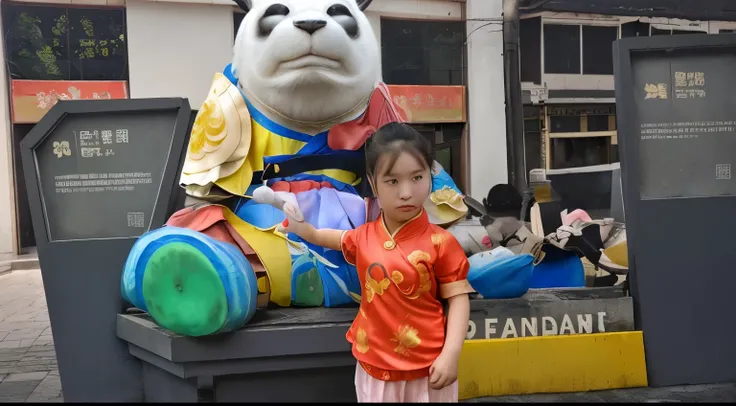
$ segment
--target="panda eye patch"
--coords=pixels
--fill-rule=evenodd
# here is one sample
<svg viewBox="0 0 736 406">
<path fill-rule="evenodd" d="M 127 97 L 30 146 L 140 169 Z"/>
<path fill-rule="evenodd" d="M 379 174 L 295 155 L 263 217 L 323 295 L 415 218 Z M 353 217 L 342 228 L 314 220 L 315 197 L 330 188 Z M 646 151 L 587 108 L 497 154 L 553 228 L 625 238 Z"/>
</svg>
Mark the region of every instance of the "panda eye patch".
<svg viewBox="0 0 736 406">
<path fill-rule="evenodd" d="M 336 4 L 329 7 L 326 13 L 336 21 L 345 31 L 351 38 L 355 38 L 358 36 L 359 32 L 357 21 L 350 12 L 347 7 L 341 4 Z"/>
<path fill-rule="evenodd" d="M 352 17 L 352 15 L 346 6 L 345 6 L 341 4 L 336 4 L 332 6 L 327 10 L 327 14 L 332 17 L 338 16 L 339 15 Z"/>
<path fill-rule="evenodd" d="M 264 18 L 272 16 L 287 16 L 290 12 L 289 8 L 282 4 L 273 4 L 266 10 L 262 18 Z"/>
<path fill-rule="evenodd" d="M 279 23 L 283 21 L 290 11 L 289 8 L 282 4 L 274 4 L 267 8 L 265 12 L 259 21 L 258 25 L 259 29 L 259 34 L 262 38 L 268 36 Z"/>
</svg>

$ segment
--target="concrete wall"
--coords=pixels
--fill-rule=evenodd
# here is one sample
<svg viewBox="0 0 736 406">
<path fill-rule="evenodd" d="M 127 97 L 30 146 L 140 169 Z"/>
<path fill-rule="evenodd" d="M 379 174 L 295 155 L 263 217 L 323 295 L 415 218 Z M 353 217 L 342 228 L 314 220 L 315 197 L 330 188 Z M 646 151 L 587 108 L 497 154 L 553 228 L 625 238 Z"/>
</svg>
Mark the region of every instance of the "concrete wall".
<svg viewBox="0 0 736 406">
<path fill-rule="evenodd" d="M 467 0 L 466 7 L 467 29 L 468 87 L 469 161 L 470 171 L 469 194 L 478 201 L 486 196 L 489 190 L 498 183 L 508 183 L 506 146 L 503 51 L 503 37 L 501 21 L 502 15 L 502 0 Z"/>
<path fill-rule="evenodd" d="M 233 6 L 217 5 L 189 4 L 135 0 L 128 0 L 127 5 L 127 20 L 130 94 L 132 98 L 167 97 L 188 97 L 191 106 L 196 109 L 203 103 L 214 74 L 221 71 L 232 60 L 233 34 Z"/>
<path fill-rule="evenodd" d="M 0 78 L 0 95 L 7 95 L 0 98 L 0 255 L 9 255 L 17 252 L 16 223 L 14 184 L 14 174 L 10 111 L 9 86 L 7 75 L 4 70 Z M 4 41 L 0 41 L 0 59 L 5 60 L 5 50 Z M 0 19 L 0 32 L 2 32 L 2 23 Z"/>
</svg>

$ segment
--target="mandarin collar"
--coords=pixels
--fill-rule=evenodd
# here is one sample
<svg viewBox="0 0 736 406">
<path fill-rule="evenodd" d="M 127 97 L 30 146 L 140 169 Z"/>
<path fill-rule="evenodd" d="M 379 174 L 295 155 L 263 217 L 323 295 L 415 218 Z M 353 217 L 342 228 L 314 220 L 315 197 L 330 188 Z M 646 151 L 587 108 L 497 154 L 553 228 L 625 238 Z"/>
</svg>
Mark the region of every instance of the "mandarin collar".
<svg viewBox="0 0 736 406">
<path fill-rule="evenodd" d="M 386 237 L 395 242 L 407 240 L 414 238 L 422 234 L 426 230 L 429 225 L 429 221 L 428 216 L 423 206 L 421 210 L 417 215 L 400 226 L 394 231 L 393 235 L 389 233 L 385 224 L 382 210 L 379 218 L 380 222 L 380 228 L 385 236 Z"/>
</svg>

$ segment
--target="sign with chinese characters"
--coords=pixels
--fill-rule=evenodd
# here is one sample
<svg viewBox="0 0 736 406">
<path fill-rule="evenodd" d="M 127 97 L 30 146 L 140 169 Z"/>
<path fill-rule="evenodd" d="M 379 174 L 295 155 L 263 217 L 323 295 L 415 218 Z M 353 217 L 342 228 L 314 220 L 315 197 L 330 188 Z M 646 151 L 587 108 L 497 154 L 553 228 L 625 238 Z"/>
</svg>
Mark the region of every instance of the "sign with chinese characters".
<svg viewBox="0 0 736 406">
<path fill-rule="evenodd" d="M 178 209 L 178 178 L 190 131 L 192 111 L 187 100 L 182 98 L 160 98 L 156 99 L 94 100 L 58 101 L 22 140 L 20 146 L 26 188 L 51 323 L 55 326 L 54 341 L 65 400 L 86 402 L 104 399 L 125 402 L 142 400 L 141 366 L 116 337 L 115 315 L 126 310 L 120 291 L 121 272 L 138 237 L 150 230 L 162 227 L 173 212 Z"/>
<path fill-rule="evenodd" d="M 394 104 L 403 111 L 409 123 L 443 123 L 466 122 L 465 86 L 436 86 L 390 85 L 389 90 Z"/>
<path fill-rule="evenodd" d="M 632 65 L 635 89 L 640 89 L 635 100 L 637 112 L 637 137 L 639 137 L 640 193 L 642 199 L 679 198 L 717 196 L 736 196 L 736 179 L 732 177 L 731 169 L 736 157 L 736 81 L 733 77 L 733 68 L 736 64 L 736 56 L 728 54 L 710 55 L 697 55 L 682 53 L 671 55 L 665 58 L 658 54 L 639 58 Z"/>
<path fill-rule="evenodd" d="M 136 237 L 148 230 L 171 146 L 178 111 L 173 110 L 162 112 L 116 112 L 67 115 L 35 150 L 40 181 L 42 200 L 50 241 L 121 237 Z"/>
<path fill-rule="evenodd" d="M 60 100 L 107 99 L 128 99 L 127 81 L 51 81 L 29 80 L 12 80 L 12 111 L 13 123 L 19 124 L 30 123 L 36 123 Z"/>
</svg>

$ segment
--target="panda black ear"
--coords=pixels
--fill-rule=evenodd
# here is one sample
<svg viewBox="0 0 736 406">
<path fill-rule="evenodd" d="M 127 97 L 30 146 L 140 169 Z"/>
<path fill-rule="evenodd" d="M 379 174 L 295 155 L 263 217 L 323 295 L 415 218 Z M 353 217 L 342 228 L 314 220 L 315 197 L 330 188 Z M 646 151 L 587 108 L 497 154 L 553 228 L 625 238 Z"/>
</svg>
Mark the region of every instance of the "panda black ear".
<svg viewBox="0 0 736 406">
<path fill-rule="evenodd" d="M 249 12 L 252 6 L 252 1 L 250 0 L 234 0 L 235 3 L 243 10 L 247 13 L 248 12 Z"/>
<path fill-rule="evenodd" d="M 361 11 L 365 11 L 372 2 L 372 0 L 356 0 L 359 8 Z"/>
</svg>

